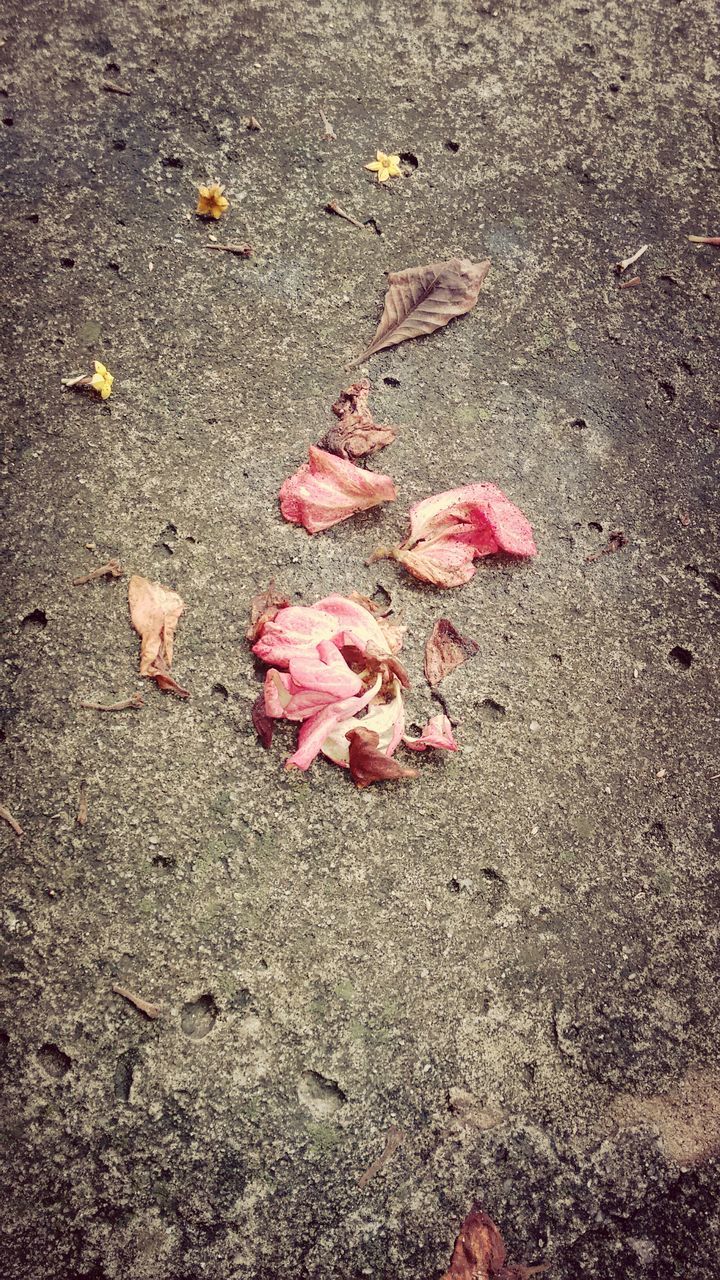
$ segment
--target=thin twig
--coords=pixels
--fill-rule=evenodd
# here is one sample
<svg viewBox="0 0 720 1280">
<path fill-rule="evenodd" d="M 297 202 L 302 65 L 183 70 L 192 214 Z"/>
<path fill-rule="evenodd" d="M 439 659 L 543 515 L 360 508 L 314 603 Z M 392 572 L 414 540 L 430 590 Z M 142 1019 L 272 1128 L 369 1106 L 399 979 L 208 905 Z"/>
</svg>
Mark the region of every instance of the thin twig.
<svg viewBox="0 0 720 1280">
<path fill-rule="evenodd" d="M 105 91 L 125 96 L 132 96 L 133 90 L 127 87 L 122 86 L 110 80 L 103 80 L 102 87 Z"/>
<path fill-rule="evenodd" d="M 248 243 L 226 244 L 215 244 L 207 243 L 204 247 L 209 250 L 230 252 L 249 259 L 252 255 L 252 246 Z"/>
<path fill-rule="evenodd" d="M 0 804 L 0 819 L 4 820 L 12 829 L 17 836 L 20 837 L 24 835 L 24 831 L 20 825 L 8 809 L 4 806 Z"/>
<path fill-rule="evenodd" d="M 117 559 L 113 559 L 106 563 L 97 567 L 85 576 L 74 579 L 72 585 L 77 586 L 84 585 L 90 582 L 106 576 L 111 576 L 117 578 L 123 576 L 124 570 Z"/>
<path fill-rule="evenodd" d="M 131 697 L 114 704 L 102 704 L 90 701 L 84 701 L 79 704 L 81 708 L 104 712 L 108 712 L 121 711 L 127 709 L 139 709 L 145 706 L 142 695 L 137 691 Z"/>
<path fill-rule="evenodd" d="M 76 825 L 83 826 L 86 824 L 88 816 L 88 807 L 87 786 L 85 781 L 81 781 L 79 789 L 79 805 L 76 817 Z"/>
<path fill-rule="evenodd" d="M 634 277 L 623 281 L 618 285 L 618 288 L 622 289 L 639 286 L 641 285 L 641 280 L 639 276 Z"/>
<path fill-rule="evenodd" d="M 329 121 L 322 107 L 319 107 L 319 112 L 325 131 L 324 136 L 325 140 L 332 141 L 336 141 L 336 135 L 332 125 Z"/>
<path fill-rule="evenodd" d="M 650 244 L 645 244 L 633 255 L 625 259 L 615 263 L 615 269 L 620 275 L 641 258 L 650 247 Z"/>
<path fill-rule="evenodd" d="M 333 213 L 346 220 L 359 229 L 366 230 L 366 226 L 344 210 L 334 201 L 327 203 L 325 207 L 326 211 Z"/>
<path fill-rule="evenodd" d="M 720 246 L 720 236 L 702 236 L 688 235 L 687 238 L 691 243 Z"/>
<path fill-rule="evenodd" d="M 379 1157 L 357 1179 L 357 1186 L 363 1190 L 376 1175 L 392 1158 L 403 1142 L 405 1135 L 396 1125 L 391 1125 L 388 1132 L 384 1148 Z"/>
<path fill-rule="evenodd" d="M 113 984 L 112 991 L 127 1000 L 150 1019 L 155 1020 L 161 1015 L 161 1007 L 157 1005 L 149 1003 L 128 989 L 123 987 L 118 984 Z"/>
</svg>

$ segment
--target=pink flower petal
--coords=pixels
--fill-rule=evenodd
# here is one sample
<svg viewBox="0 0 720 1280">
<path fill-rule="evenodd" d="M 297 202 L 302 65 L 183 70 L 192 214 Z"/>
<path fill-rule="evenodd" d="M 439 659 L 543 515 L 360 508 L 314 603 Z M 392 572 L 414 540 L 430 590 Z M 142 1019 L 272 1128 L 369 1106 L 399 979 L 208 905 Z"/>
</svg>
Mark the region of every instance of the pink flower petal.
<svg viewBox="0 0 720 1280">
<path fill-rule="evenodd" d="M 429 748 L 433 748 L 457 751 L 458 747 L 453 735 L 452 728 L 449 718 L 442 713 L 430 718 L 418 738 L 404 737 L 403 742 L 406 747 L 415 751 L 423 751 Z"/>
<path fill-rule="evenodd" d="M 321 750 L 325 740 L 338 724 L 355 716 L 368 705 L 381 686 L 381 681 L 379 677 L 372 686 L 361 696 L 350 697 L 334 703 L 319 711 L 304 722 L 299 733 L 297 750 L 286 762 L 286 768 L 296 767 L 303 770 L 307 769 Z"/>
<path fill-rule="evenodd" d="M 253 653 L 270 665 L 287 667 L 291 658 L 300 653 L 312 651 L 324 640 L 332 639 L 338 629 L 337 622 L 331 615 L 309 606 L 291 606 L 279 611 L 273 619 L 265 623 L 262 634 L 253 646 Z"/>
<path fill-rule="evenodd" d="M 313 652 L 296 655 L 290 659 L 289 666 L 290 675 L 295 684 L 307 690 L 320 691 L 331 695 L 336 700 L 355 695 L 363 689 L 361 677 L 350 669 L 339 650 L 331 640 L 325 640 L 319 644 Z"/>
<path fill-rule="evenodd" d="M 303 525 L 310 534 L 322 531 L 360 511 L 368 509 L 382 502 L 395 500 L 396 494 L 394 483 L 389 476 L 364 470 L 352 463 L 311 445 L 309 452 L 309 461 L 283 483 L 280 492 L 281 511 L 286 520 Z"/>
<path fill-rule="evenodd" d="M 496 550 L 519 556 L 534 556 L 537 552 L 530 526 L 524 514 L 494 484 L 476 483 L 435 495 L 413 506 L 410 511 L 410 535 L 405 546 L 439 535 L 456 535 L 463 540 L 472 541 L 478 555 L 490 554 Z M 470 528 L 457 528 L 459 524 Z"/>
<path fill-rule="evenodd" d="M 345 735 L 352 729 L 361 726 L 375 731 L 379 737 L 378 748 L 389 756 L 393 754 L 401 739 L 405 725 L 404 706 L 401 687 L 399 681 L 395 681 L 393 687 L 393 696 L 388 702 L 371 704 L 362 719 L 355 717 L 349 718 L 337 725 L 326 738 L 321 748 L 324 755 L 339 765 L 347 766 L 349 759 L 349 744 Z"/>
</svg>

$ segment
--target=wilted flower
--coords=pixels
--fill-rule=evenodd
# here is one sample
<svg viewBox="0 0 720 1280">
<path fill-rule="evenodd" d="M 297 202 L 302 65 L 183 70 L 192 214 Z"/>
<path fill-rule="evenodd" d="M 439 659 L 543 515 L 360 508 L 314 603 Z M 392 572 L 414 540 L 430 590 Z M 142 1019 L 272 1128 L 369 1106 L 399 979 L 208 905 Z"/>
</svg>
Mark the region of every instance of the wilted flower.
<svg viewBox="0 0 720 1280">
<path fill-rule="evenodd" d="M 77 389 L 89 389 L 97 391 L 103 400 L 108 399 L 111 393 L 114 377 L 103 363 L 95 360 L 93 373 L 88 372 L 72 375 L 61 380 L 64 386 Z"/>
<path fill-rule="evenodd" d="M 401 176 L 400 159 L 400 155 L 389 155 L 377 150 L 375 160 L 365 165 L 366 169 L 377 173 L 377 178 L 378 182 L 386 182 L 390 177 Z"/>
<path fill-rule="evenodd" d="M 499 552 L 518 557 L 530 557 L 537 554 L 531 527 L 523 513 L 494 484 L 478 483 L 433 495 L 410 508 L 410 534 L 403 546 L 378 549 L 367 563 L 384 558 L 396 559 L 417 578 L 435 585 L 449 587 L 460 586 L 475 575 L 474 559 Z"/>
<path fill-rule="evenodd" d="M 199 198 L 195 213 L 199 216 L 210 217 L 216 220 L 220 218 L 229 206 L 229 202 L 225 195 L 223 187 L 216 182 L 210 185 L 198 187 Z"/>
<path fill-rule="evenodd" d="M 423 751 L 429 748 L 433 748 L 457 751 L 458 747 L 453 735 L 451 722 L 445 714 L 439 714 L 432 717 L 423 728 L 419 737 L 415 738 L 403 736 L 403 744 L 408 748 L 415 751 Z"/>
<path fill-rule="evenodd" d="M 327 529 L 361 511 L 396 498 L 395 486 L 390 476 L 364 470 L 352 463 L 312 445 L 309 450 L 309 461 L 283 483 L 279 494 L 282 514 L 286 520 L 303 525 L 310 534 Z"/>
</svg>

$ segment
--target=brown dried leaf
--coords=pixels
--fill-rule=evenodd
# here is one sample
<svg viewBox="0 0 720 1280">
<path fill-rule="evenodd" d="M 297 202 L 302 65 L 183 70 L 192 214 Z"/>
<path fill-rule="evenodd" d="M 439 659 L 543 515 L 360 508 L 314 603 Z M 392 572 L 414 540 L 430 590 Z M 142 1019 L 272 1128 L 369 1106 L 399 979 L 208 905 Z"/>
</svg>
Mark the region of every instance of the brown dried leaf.
<svg viewBox="0 0 720 1280">
<path fill-rule="evenodd" d="M 253 252 L 252 247 L 249 243 L 243 242 L 244 243 L 208 244 L 204 245 L 204 249 L 215 251 L 222 251 L 237 255 L 246 258 L 251 258 Z"/>
<path fill-rule="evenodd" d="M 455 1244 L 450 1266 L 440 1280 L 523 1280 L 546 1269 L 544 1265 L 531 1267 L 515 1264 L 505 1265 L 506 1251 L 500 1231 L 489 1216 L 481 1210 L 473 1208 L 463 1223 Z"/>
<path fill-rule="evenodd" d="M 251 602 L 251 621 L 246 633 L 246 637 L 252 644 L 258 639 L 266 623 L 272 620 L 280 609 L 287 607 L 291 602 L 283 595 L 275 591 L 274 579 L 265 590 L 254 595 Z"/>
<path fill-rule="evenodd" d="M 87 786 L 85 782 L 81 781 L 79 788 L 79 803 L 78 810 L 75 821 L 77 826 L 85 826 L 88 816 L 88 803 Z"/>
<path fill-rule="evenodd" d="M 134 574 L 129 583 L 128 597 L 132 625 L 141 637 L 140 675 L 155 680 L 161 690 L 171 692 L 182 698 L 189 698 L 189 693 L 178 684 L 170 674 L 172 662 L 174 634 L 186 606 L 178 594 L 160 584 Z"/>
<path fill-rule="evenodd" d="M 331 409 L 338 420 L 329 430 L 319 443 L 320 448 L 351 461 L 374 453 L 392 443 L 397 435 L 393 426 L 375 424 L 367 404 L 370 388 L 369 380 L 362 380 L 343 390 Z"/>
<path fill-rule="evenodd" d="M 433 687 L 437 686 L 442 679 L 479 652 L 479 645 L 472 639 L 463 637 L 449 619 L 441 618 L 435 624 L 427 640 L 425 649 L 424 670 L 429 684 Z"/>
<path fill-rule="evenodd" d="M 351 775 L 357 787 L 361 789 L 376 781 L 393 780 L 417 777 L 417 770 L 401 765 L 397 761 L 378 750 L 379 736 L 374 730 L 361 727 L 350 731 L 345 735 L 349 743 L 349 766 Z"/>
<path fill-rule="evenodd" d="M 402 1144 L 405 1136 L 399 1127 L 393 1124 L 389 1128 L 384 1148 L 380 1155 L 371 1164 L 356 1180 L 359 1188 L 363 1191 L 372 1179 L 377 1175 L 392 1158 Z"/>
<path fill-rule="evenodd" d="M 271 745 L 273 736 L 274 724 L 274 720 L 266 714 L 264 693 L 261 693 L 253 704 L 251 711 L 252 720 L 259 739 L 263 747 L 267 750 Z"/>
<path fill-rule="evenodd" d="M 477 264 L 463 258 L 454 258 L 444 262 L 438 262 L 389 274 L 383 314 L 375 336 L 367 349 L 353 363 L 360 363 L 379 351 L 408 339 L 428 334 L 445 325 L 453 318 L 465 314 L 474 306 L 491 264 L 489 258 Z"/>
</svg>

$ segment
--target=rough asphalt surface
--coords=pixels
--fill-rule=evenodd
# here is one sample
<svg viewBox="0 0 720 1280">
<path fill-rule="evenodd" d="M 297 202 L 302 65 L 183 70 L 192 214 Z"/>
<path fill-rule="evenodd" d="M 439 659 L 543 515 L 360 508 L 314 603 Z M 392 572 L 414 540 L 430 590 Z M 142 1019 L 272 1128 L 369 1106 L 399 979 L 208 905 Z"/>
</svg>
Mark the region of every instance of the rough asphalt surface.
<svg viewBox="0 0 720 1280">
<path fill-rule="evenodd" d="M 717 1279 L 720 1123 L 716 696 L 713 692 L 720 576 L 712 513 L 717 432 L 718 249 L 690 246 L 687 233 L 719 233 L 718 13 L 711 1 L 417 3 L 69 4 L 13 3 L 0 50 L 11 353 L 2 373 L 7 486 L 3 800 L 26 829 L 22 840 L 2 825 L 3 1280 L 437 1280 L 464 1215 L 476 1201 L 502 1226 L 513 1259 L 549 1263 L 552 1280 Z M 439 710 L 421 676 L 424 639 L 437 616 L 449 616 L 482 650 L 441 687 L 463 749 L 457 757 L 419 760 L 419 780 L 356 791 L 344 772 L 319 760 L 306 776 L 283 772 L 290 732 L 263 753 L 248 716 L 261 679 L 243 638 L 249 599 L 271 577 L 298 601 L 382 585 L 406 624 L 412 721 Z M 438 334 L 375 357 L 368 365 L 376 420 L 400 423 L 398 441 L 371 464 L 396 477 L 399 501 L 313 538 L 279 518 L 277 489 L 331 422 L 330 406 L 380 316 L 385 272 L 459 254 L 494 261 L 476 310 Z M 480 563 L 475 580 L 457 592 L 420 586 L 389 561 L 365 568 L 367 553 L 403 533 L 408 504 L 427 494 L 478 479 L 497 482 L 532 520 L 541 554 L 530 564 Z M 70 580 L 112 556 L 184 596 L 173 671 L 193 693 L 185 704 L 140 681 L 125 579 L 72 588 Z M 117 377 L 109 402 L 61 389 L 60 377 L 100 357 Z M 193 217 L 196 183 L 224 181 L 232 208 L 217 227 Z M 405 176 L 382 190 L 363 167 L 378 148 L 402 153 Z M 620 290 L 611 264 L 648 242 L 637 288 Z M 78 704 L 122 698 L 143 687 L 145 709 L 103 716 Z M 404 1142 L 362 1190 L 356 1179 L 381 1153 L 393 1124 Z M 153 1022 L 111 991 L 117 982 L 163 1007 Z M 206 250 L 212 238 L 253 242 L 251 261 Z M 323 210 L 332 199 L 369 225 L 362 231 Z M 586 562 L 621 527 L 626 549 Z M 104 79 L 132 88 L 130 97 L 102 90 Z M 320 104 L 338 136 L 324 141 Z M 75 823 L 84 783 L 89 817 Z"/>
</svg>

